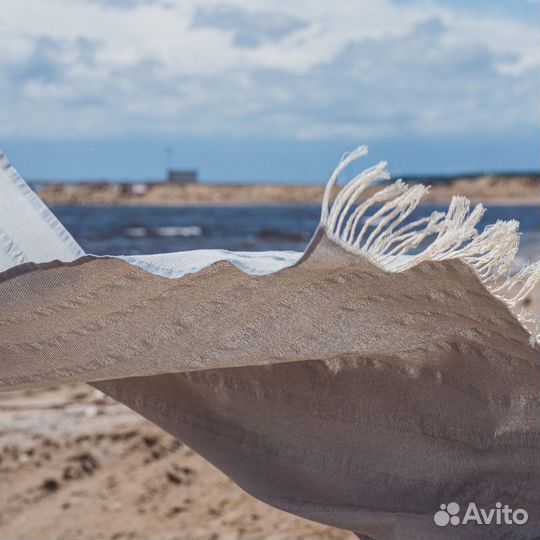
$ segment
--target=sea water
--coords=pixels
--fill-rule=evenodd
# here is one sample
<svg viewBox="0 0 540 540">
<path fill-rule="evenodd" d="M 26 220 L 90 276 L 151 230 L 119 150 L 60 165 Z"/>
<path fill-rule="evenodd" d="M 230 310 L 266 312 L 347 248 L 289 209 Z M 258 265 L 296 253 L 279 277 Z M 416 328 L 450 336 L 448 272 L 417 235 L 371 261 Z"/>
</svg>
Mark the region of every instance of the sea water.
<svg viewBox="0 0 540 540">
<path fill-rule="evenodd" d="M 303 251 L 318 224 L 320 213 L 319 205 L 283 205 L 258 206 L 129 206 L 65 206 L 52 208 L 54 212 L 81 245 L 86 252 L 100 255 L 107 254 L 133 255 L 216 248 L 245 251 L 254 250 L 292 250 Z M 536 206 L 489 205 L 479 227 L 501 220 L 517 219 L 521 224 L 521 245 L 517 264 L 540 259 L 540 208 Z M 445 211 L 446 207 L 434 205 L 422 205 L 417 208 L 408 221 L 429 215 L 434 211 Z"/>
</svg>

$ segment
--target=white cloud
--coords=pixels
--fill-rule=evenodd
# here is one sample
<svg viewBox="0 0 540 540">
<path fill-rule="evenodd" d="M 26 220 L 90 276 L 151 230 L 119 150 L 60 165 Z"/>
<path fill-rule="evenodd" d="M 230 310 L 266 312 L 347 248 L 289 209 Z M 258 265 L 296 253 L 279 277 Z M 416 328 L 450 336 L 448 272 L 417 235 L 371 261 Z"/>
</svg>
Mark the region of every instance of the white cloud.
<svg viewBox="0 0 540 540">
<path fill-rule="evenodd" d="M 260 10 L 248 11 L 233 5 L 224 3 L 211 6 L 201 6 L 195 9 L 193 20 L 193 28 L 212 28 L 232 33 L 234 45 L 251 48 L 257 47 L 266 42 L 277 42 L 303 28 L 309 26 L 308 21 L 281 12 Z"/>
<path fill-rule="evenodd" d="M 397 5 L 387 0 L 337 0 L 327 3 L 303 0 L 287 3 L 280 0 L 266 1 L 262 10 L 246 0 L 209 1 L 202 4 L 194 1 L 142 0 L 1 0 L 5 17 L 0 23 L 0 100 L 0 135 L 43 137 L 147 133 L 267 135 L 303 138 L 325 138 L 343 135 L 371 139 L 398 132 L 415 134 L 500 133 L 535 125 L 538 117 L 538 33 L 537 26 L 488 13 L 480 20 L 469 13 L 422 0 Z"/>
</svg>

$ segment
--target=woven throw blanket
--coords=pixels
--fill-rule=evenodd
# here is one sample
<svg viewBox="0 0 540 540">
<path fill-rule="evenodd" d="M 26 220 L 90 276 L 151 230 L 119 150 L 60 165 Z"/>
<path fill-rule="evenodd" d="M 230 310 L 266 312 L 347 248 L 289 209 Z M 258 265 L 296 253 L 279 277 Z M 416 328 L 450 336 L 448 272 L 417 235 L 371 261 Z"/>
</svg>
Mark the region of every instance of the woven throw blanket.
<svg viewBox="0 0 540 540">
<path fill-rule="evenodd" d="M 86 254 L 2 155 L 0 164 L 0 391 L 80 381 L 88 382 L 183 440 L 254 496 L 283 510 L 377 540 L 533 539 L 540 534 L 539 330 L 530 314 L 513 312 L 540 276 L 538 263 L 510 275 L 518 244 L 518 222 L 498 222 L 479 232 L 476 227 L 485 210 L 458 196 L 447 210 L 413 222 L 407 220 L 428 188 L 400 181 L 383 185 L 369 197 L 362 197 L 367 186 L 389 178 L 384 161 L 356 176 L 331 200 L 339 174 L 353 161 L 367 153 L 362 146 L 344 157 L 326 185 L 320 224 L 305 252 L 235 253 L 216 249 L 150 256 L 100 257 Z M 487 516 L 465 522 L 463 512 L 472 503 Z M 501 513 L 505 507 L 522 510 L 504 520 Z M 459 526 L 454 518 L 456 503 L 462 511 Z"/>
</svg>

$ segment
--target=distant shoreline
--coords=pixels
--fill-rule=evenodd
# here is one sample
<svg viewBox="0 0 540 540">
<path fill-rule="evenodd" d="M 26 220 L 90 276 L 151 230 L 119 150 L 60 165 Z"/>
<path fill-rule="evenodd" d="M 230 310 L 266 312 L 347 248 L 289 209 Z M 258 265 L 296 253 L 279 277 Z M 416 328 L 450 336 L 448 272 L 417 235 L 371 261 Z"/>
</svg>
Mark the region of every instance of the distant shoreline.
<svg viewBox="0 0 540 540">
<path fill-rule="evenodd" d="M 324 185 L 305 184 L 301 185 L 263 184 L 186 184 L 164 183 L 147 184 L 137 183 L 130 184 L 88 183 L 74 184 L 41 184 L 40 196 L 47 205 L 148 206 L 203 206 L 304 204 L 320 204 L 324 190 Z M 486 176 L 458 178 L 453 181 L 431 185 L 429 192 L 422 198 L 422 203 L 437 204 L 448 204 L 454 194 L 464 196 L 475 202 L 480 202 L 488 204 L 540 205 L 540 177 L 532 175 L 510 176 L 484 175 Z M 372 187 L 364 192 L 363 197 L 367 197 L 377 189 Z M 337 187 L 334 194 L 340 191 Z"/>
</svg>

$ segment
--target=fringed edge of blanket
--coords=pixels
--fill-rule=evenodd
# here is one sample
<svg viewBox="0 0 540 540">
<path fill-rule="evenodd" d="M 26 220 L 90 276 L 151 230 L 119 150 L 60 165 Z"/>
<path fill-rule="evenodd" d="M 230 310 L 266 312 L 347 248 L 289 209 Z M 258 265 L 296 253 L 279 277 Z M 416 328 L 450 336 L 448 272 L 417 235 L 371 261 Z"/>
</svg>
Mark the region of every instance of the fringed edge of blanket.
<svg viewBox="0 0 540 540">
<path fill-rule="evenodd" d="M 454 196 L 446 212 L 434 212 L 429 216 L 404 224 L 429 188 L 420 184 L 409 186 L 400 179 L 381 188 L 366 199 L 361 201 L 361 195 L 367 187 L 378 181 L 390 179 L 385 160 L 365 170 L 356 176 L 341 189 L 330 205 L 330 199 L 335 185 L 341 172 L 354 161 L 368 154 L 367 146 L 361 146 L 344 156 L 327 183 L 322 204 L 321 225 L 332 239 L 348 249 L 368 256 L 386 271 L 399 272 L 409 269 L 424 261 L 439 261 L 458 258 L 471 267 L 489 292 L 512 310 L 529 294 L 540 278 L 540 262 L 525 265 L 516 273 L 512 273 L 520 241 L 519 222 L 515 220 L 497 222 L 487 226 L 480 233 L 476 227 L 486 210 L 481 203 L 473 207 L 466 197 Z M 512 312 L 531 336 L 531 345 L 540 344 L 540 322 L 529 312 L 522 308 L 520 312 Z M 375 206 L 375 212 L 368 211 Z"/>
</svg>

